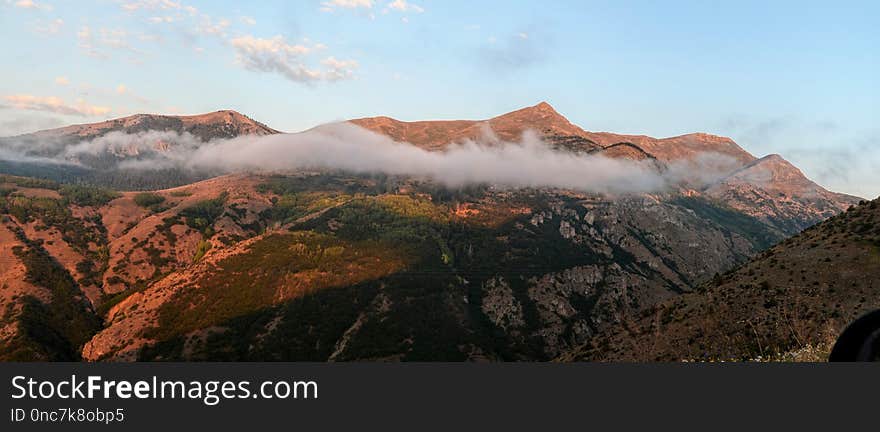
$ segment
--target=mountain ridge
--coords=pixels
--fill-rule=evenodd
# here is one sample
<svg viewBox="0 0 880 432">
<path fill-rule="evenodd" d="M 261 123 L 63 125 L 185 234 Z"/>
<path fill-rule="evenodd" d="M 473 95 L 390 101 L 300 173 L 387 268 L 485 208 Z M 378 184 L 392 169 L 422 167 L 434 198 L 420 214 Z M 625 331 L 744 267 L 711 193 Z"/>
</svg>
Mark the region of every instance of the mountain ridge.
<svg viewBox="0 0 880 432">
<path fill-rule="evenodd" d="M 176 130 L 180 132 L 186 131 L 205 139 L 252 134 L 257 135 L 264 135 L 282 133 L 234 110 L 219 110 L 206 113 L 191 115 L 174 115 L 139 113 L 128 116 L 106 120 L 101 122 L 77 124 L 33 132 L 5 138 L 75 136 L 85 139 L 93 138 L 112 131 L 121 130 Z M 208 127 L 221 127 L 228 124 L 225 135 L 222 133 L 200 134 L 198 129 Z"/>
<path fill-rule="evenodd" d="M 668 161 L 691 156 L 698 151 L 714 151 L 731 156 L 745 163 L 757 159 L 740 147 L 730 138 L 699 132 L 664 138 L 656 138 L 645 135 L 630 135 L 607 132 L 590 132 L 572 123 L 547 102 L 541 102 L 536 105 L 519 109 L 484 120 L 401 121 L 387 116 L 369 117 L 349 120 L 349 122 L 400 141 L 406 142 L 432 150 L 439 150 L 452 143 L 465 139 L 478 139 L 485 131 L 480 127 L 489 126 L 499 138 L 509 141 L 518 141 L 526 130 L 533 130 L 545 137 L 578 137 L 586 140 L 587 150 L 593 150 L 620 143 L 630 143 L 660 159 Z"/>
</svg>

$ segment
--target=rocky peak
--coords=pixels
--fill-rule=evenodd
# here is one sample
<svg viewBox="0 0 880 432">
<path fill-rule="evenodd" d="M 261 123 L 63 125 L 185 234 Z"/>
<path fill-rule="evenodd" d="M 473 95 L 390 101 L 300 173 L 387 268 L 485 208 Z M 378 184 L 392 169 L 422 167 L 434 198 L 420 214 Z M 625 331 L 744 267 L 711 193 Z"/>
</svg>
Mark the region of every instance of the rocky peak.
<svg viewBox="0 0 880 432">
<path fill-rule="evenodd" d="M 544 101 L 536 105 L 518 110 L 490 119 L 489 123 L 499 136 L 506 135 L 520 135 L 526 130 L 532 129 L 545 135 L 561 135 L 578 136 L 584 133 L 582 129 L 574 125 L 566 118 L 557 112 L 552 106 Z"/>
<path fill-rule="evenodd" d="M 749 183 L 776 190 L 791 192 L 800 192 L 824 190 L 805 176 L 802 171 L 777 154 L 771 154 L 750 163 L 730 176 L 726 181 L 730 183 Z"/>
</svg>

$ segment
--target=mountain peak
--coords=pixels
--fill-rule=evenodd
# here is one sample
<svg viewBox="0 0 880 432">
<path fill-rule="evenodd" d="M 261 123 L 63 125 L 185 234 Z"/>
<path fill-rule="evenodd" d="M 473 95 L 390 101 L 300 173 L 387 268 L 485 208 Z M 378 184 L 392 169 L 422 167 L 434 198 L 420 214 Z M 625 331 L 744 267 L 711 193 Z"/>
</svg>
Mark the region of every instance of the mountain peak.
<svg viewBox="0 0 880 432">
<path fill-rule="evenodd" d="M 518 139 L 522 132 L 529 129 L 535 130 L 543 135 L 578 136 L 585 134 L 584 130 L 573 124 L 565 117 L 558 112 L 548 102 L 541 102 L 536 105 L 524 108 L 492 118 L 488 122 L 500 137 L 507 139 Z"/>
<path fill-rule="evenodd" d="M 531 108 L 542 111 L 550 111 L 555 113 L 557 112 L 549 103 L 545 101 L 541 101 L 541 102 Z"/>
<path fill-rule="evenodd" d="M 496 117 L 492 120 L 507 117 L 529 117 L 533 119 L 558 119 L 564 121 L 566 124 L 570 122 L 548 103 L 543 101 L 536 105 L 522 108 Z"/>
</svg>

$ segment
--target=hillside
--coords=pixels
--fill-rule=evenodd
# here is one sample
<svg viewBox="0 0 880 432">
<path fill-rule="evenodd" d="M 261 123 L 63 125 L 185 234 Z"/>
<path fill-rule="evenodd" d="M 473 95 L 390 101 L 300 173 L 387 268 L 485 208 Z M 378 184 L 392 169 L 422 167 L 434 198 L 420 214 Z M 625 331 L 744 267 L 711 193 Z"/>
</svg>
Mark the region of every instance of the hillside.
<svg viewBox="0 0 880 432">
<path fill-rule="evenodd" d="M 864 313 L 880 308 L 880 200 L 866 202 L 778 244 L 736 269 L 718 276 L 692 293 L 660 304 L 625 324 L 621 329 L 599 338 L 562 358 L 566 360 L 622 360 L 631 361 L 678 360 L 763 359 L 786 358 L 792 353 L 817 347 L 827 352 L 834 340 L 847 324 Z"/>
<path fill-rule="evenodd" d="M 673 197 L 651 196 L 611 199 L 558 190 L 503 191 L 485 187 L 456 191 L 406 178 L 362 177 L 325 173 L 301 173 L 287 176 L 225 176 L 174 189 L 143 193 L 118 193 L 6 176 L 3 208 L 4 248 L 17 249 L 0 270 L 7 351 L 3 358 L 172 359 L 203 358 L 317 360 L 338 359 L 548 359 L 569 350 L 617 322 L 658 301 L 689 291 L 695 284 L 742 261 L 782 237 L 754 219 L 696 198 L 684 203 Z M 62 308 L 90 329 L 67 337 L 63 323 L 43 322 L 25 304 Z M 48 266 L 64 283 L 62 293 L 40 277 Z M 714 209 L 713 216 L 698 215 L 690 208 L 697 204 Z M 60 334 L 61 343 L 47 344 L 43 334 Z"/>
</svg>

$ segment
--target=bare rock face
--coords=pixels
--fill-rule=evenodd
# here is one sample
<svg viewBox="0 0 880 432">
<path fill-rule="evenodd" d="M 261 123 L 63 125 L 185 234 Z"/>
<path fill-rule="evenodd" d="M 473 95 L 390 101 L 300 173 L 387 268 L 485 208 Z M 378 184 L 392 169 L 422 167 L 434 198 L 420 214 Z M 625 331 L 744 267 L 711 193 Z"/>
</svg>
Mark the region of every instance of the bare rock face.
<svg viewBox="0 0 880 432">
<path fill-rule="evenodd" d="M 508 331 L 515 331 L 523 327 L 525 324 L 523 316 L 522 306 L 514 296 L 510 286 L 501 278 L 486 281 L 485 291 L 481 307 L 483 312 L 498 327 Z"/>
<path fill-rule="evenodd" d="M 788 234 L 794 234 L 805 228 L 835 215 L 859 202 L 859 198 L 843 194 L 830 192 L 810 180 L 798 169 L 779 155 L 770 155 L 747 165 L 716 184 L 707 188 L 705 193 L 724 202 L 732 208 L 760 219 L 777 227 Z"/>
</svg>

